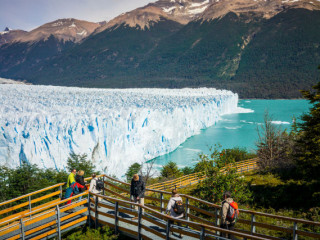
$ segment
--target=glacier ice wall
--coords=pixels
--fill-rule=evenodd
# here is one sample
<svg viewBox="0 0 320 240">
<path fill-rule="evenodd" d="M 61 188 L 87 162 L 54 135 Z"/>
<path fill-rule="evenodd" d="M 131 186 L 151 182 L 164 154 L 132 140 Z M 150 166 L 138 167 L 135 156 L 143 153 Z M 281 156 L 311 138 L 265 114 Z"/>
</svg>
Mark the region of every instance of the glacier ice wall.
<svg viewBox="0 0 320 240">
<path fill-rule="evenodd" d="M 78 154 L 86 153 L 95 164 L 98 170 L 111 174 L 122 176 L 133 162 L 142 162 L 172 151 L 189 137 L 198 133 L 202 129 L 206 128 L 216 123 L 221 115 L 237 111 L 238 95 L 229 91 L 203 88 L 196 89 L 93 89 L 22 85 L 0 85 L 0 164 L 10 167 L 17 167 L 23 162 L 37 164 L 41 167 L 61 169 L 65 168 L 67 158 L 72 151 Z"/>
</svg>

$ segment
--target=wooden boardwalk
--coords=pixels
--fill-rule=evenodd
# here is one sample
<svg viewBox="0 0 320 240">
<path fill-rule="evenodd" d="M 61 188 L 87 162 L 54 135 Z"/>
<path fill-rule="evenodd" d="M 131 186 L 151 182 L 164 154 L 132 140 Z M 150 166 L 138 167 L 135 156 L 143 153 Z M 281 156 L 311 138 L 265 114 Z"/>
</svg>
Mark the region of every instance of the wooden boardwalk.
<svg viewBox="0 0 320 240">
<path fill-rule="evenodd" d="M 148 188 L 156 190 L 166 190 L 176 188 L 182 188 L 196 184 L 197 184 L 208 177 L 204 174 L 206 173 L 198 172 L 194 173 L 170 180 L 167 181 L 154 184 L 148 186 Z M 234 168 L 236 168 L 238 173 L 243 173 L 252 171 L 258 169 L 258 158 L 253 158 L 244 161 L 236 162 Z M 225 168 L 224 167 L 221 171 L 221 172 L 225 172 Z"/>
<path fill-rule="evenodd" d="M 54 237 L 61 239 L 61 233 L 88 223 L 90 227 L 95 227 L 100 224 L 109 226 L 114 229 L 116 233 L 120 233 L 136 239 L 180 239 L 178 234 L 183 234 L 183 239 L 222 239 L 218 233 L 231 233 L 238 239 L 252 239 L 256 240 L 263 239 L 292 239 L 297 240 L 299 235 L 305 239 L 320 239 L 320 223 L 306 220 L 286 217 L 241 209 L 236 230 L 232 232 L 219 228 L 220 215 L 220 206 L 185 194 L 181 194 L 186 209 L 186 213 L 183 219 L 176 220 L 164 214 L 165 207 L 172 193 L 157 189 L 155 185 L 148 188 L 144 206 L 132 203 L 128 197 L 130 184 L 118 180 L 105 175 L 101 175 L 105 184 L 105 188 L 99 195 L 86 192 L 68 199 L 60 200 L 63 195 L 62 187 L 64 183 L 59 184 L 7 201 L 0 204 L 0 239 L 46 239 Z M 254 168 L 254 162 L 250 160 L 239 164 L 237 169 L 241 172 L 249 171 Z M 186 180 L 181 179 L 164 183 L 166 187 L 170 188 L 179 181 L 182 188 L 194 176 L 189 176 Z M 300 230 L 301 226 L 308 226 L 309 231 Z M 102 201 L 94 201 L 94 197 L 100 197 Z M 66 201 L 73 200 L 72 204 L 66 205 Z M 173 220 L 181 225 L 172 224 Z M 280 233 L 283 237 L 275 237 Z M 139 217 L 133 221 L 132 217 Z M 73 209 L 72 213 L 66 211 Z M 80 196 L 85 198 L 78 200 Z M 138 207 L 138 211 L 132 209 Z M 92 178 L 87 178 L 88 182 Z M 170 236 L 170 232 L 175 233 Z"/>
</svg>

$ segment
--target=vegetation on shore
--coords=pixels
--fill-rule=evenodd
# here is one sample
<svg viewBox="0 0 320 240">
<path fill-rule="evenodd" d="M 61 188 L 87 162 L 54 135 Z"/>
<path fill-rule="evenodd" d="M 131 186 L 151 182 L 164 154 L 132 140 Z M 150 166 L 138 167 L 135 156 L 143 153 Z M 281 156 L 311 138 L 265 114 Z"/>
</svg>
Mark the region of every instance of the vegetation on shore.
<svg viewBox="0 0 320 240">
<path fill-rule="evenodd" d="M 133 174 L 139 172 L 149 182 L 163 181 L 186 174 L 200 172 L 205 173 L 208 177 L 194 187 L 184 189 L 183 192 L 190 194 L 207 201 L 220 204 L 224 191 L 230 191 L 234 199 L 241 204 L 241 208 L 256 210 L 293 217 L 303 218 L 315 221 L 320 221 L 320 182 L 318 174 L 320 170 L 320 82 L 310 91 L 302 91 L 303 96 L 313 104 L 310 112 L 302 116 L 300 124 L 294 121 L 291 132 L 286 132 L 271 124 L 271 118 L 266 112 L 264 124 L 259 130 L 259 139 L 257 143 L 257 156 L 259 160 L 259 171 L 240 175 L 232 166 L 238 161 L 251 158 L 255 156 L 240 148 L 220 150 L 219 146 L 215 146 L 209 155 L 200 154 L 198 163 L 193 167 L 179 169 L 176 163 L 170 162 L 165 165 L 160 172 L 160 176 L 151 178 L 152 163 L 146 167 L 146 172 L 141 171 L 142 167 L 138 162 L 130 166 L 126 174 L 128 182 Z M 66 181 L 69 172 L 50 169 L 44 170 L 35 165 L 23 164 L 15 170 L 0 166 L 0 186 L 2 190 L 0 197 L 0 202 L 58 183 Z M 115 239 L 116 237 L 108 228 L 96 230 L 78 230 L 68 235 L 65 239 L 77 239 L 81 238 L 96 239 Z M 84 170 L 87 176 L 94 172 L 94 165 L 88 160 L 86 155 L 71 154 L 67 162 L 69 171 L 74 168 Z M 225 168 L 226 173 L 221 173 L 221 168 Z M 18 204 L 21 202 L 17 201 L 11 204 Z"/>
</svg>

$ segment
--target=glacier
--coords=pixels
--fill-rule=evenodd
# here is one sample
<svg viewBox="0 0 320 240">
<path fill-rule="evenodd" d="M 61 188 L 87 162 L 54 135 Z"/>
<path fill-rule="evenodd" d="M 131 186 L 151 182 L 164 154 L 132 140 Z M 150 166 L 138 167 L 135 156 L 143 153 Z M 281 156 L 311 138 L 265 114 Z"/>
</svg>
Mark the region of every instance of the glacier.
<svg viewBox="0 0 320 240">
<path fill-rule="evenodd" d="M 172 151 L 188 138 L 199 133 L 201 129 L 214 125 L 219 119 L 221 115 L 238 112 L 238 95 L 226 90 L 218 90 L 213 88 L 181 89 L 92 89 L 68 87 L 4 84 L 0 84 L 0 165 L 14 168 L 25 162 L 31 164 L 36 164 L 42 168 L 65 169 L 68 156 L 73 152 L 77 154 L 87 154 L 89 159 L 93 161 L 99 171 L 119 177 L 123 176 L 129 166 L 136 162 L 141 163 Z"/>
</svg>

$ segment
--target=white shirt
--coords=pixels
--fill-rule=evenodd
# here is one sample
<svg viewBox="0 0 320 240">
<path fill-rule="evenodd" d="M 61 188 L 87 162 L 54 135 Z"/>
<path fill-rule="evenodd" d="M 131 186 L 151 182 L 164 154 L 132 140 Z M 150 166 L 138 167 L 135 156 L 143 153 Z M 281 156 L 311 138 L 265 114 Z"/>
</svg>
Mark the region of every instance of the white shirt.
<svg viewBox="0 0 320 240">
<path fill-rule="evenodd" d="M 183 214 L 178 214 L 175 212 L 174 212 L 173 208 L 175 204 L 175 201 L 182 201 L 182 198 L 178 195 L 174 195 L 176 196 L 171 197 L 168 203 L 167 208 L 167 212 L 171 211 L 170 212 L 170 216 L 172 216 L 174 218 L 181 218 L 185 215 L 182 213 Z"/>
<path fill-rule="evenodd" d="M 95 178 L 93 178 L 90 183 L 89 192 L 95 193 L 98 194 L 101 192 L 99 191 L 98 191 L 96 187 L 96 183 L 97 179 Z"/>
</svg>

